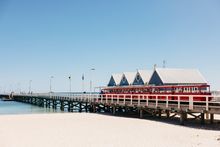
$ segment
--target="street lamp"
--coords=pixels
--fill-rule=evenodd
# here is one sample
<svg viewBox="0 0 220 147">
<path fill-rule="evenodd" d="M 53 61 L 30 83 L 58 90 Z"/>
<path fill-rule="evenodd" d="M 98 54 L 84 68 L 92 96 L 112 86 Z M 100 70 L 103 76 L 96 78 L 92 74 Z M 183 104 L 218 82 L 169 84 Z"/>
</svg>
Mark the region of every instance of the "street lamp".
<svg viewBox="0 0 220 147">
<path fill-rule="evenodd" d="M 50 93 L 52 93 L 52 79 L 55 77 L 51 76 L 50 79 Z"/>
<path fill-rule="evenodd" d="M 72 89 L 71 80 L 71 74 L 69 77 L 69 93 L 70 91 L 69 95 L 71 96 Z"/>
<path fill-rule="evenodd" d="M 83 73 L 82 75 L 82 92 L 84 95 L 85 91 L 85 82 L 84 84 L 85 77 Z"/>
<path fill-rule="evenodd" d="M 31 90 L 32 86 L 31 88 L 32 84 L 32 80 L 29 80 L 29 94 L 31 94 Z"/>
<path fill-rule="evenodd" d="M 93 83 L 92 79 L 93 81 L 93 77 L 92 72 L 95 71 L 95 68 L 91 68 L 91 70 L 90 68 L 91 73 L 90 77 L 91 75 L 90 79 L 91 77 L 90 82 L 90 94 L 92 94 Z"/>
</svg>

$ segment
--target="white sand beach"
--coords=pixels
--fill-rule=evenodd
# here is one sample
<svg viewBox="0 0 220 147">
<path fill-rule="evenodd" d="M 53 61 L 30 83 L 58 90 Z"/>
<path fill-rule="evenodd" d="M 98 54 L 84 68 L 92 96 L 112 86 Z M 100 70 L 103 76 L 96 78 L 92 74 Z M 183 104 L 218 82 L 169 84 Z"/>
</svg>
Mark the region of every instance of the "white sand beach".
<svg viewBox="0 0 220 147">
<path fill-rule="evenodd" d="M 120 147 L 147 147 L 145 146 L 154 147 L 220 147 L 220 131 L 210 130 L 198 129 L 149 120 L 143 119 L 117 117 L 97 114 L 75 113 L 69 113 L 67 114 L 34 114 L 28 115 L 4 115 L 0 116 L 0 147 L 74 147 L 72 146 L 80 147 Z"/>
</svg>

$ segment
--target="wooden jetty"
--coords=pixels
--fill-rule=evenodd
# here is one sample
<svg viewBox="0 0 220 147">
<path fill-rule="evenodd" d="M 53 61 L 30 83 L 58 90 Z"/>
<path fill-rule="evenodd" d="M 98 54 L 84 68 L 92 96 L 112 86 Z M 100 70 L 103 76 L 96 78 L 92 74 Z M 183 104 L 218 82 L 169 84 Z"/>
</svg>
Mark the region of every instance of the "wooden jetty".
<svg viewBox="0 0 220 147">
<path fill-rule="evenodd" d="M 220 114 L 220 102 L 209 101 L 211 95 L 201 95 L 206 98 L 206 101 L 192 101 L 196 97 L 202 97 L 200 95 L 196 95 L 190 96 L 189 100 L 187 101 L 180 100 L 180 97 L 184 97 L 184 95 L 172 95 L 179 98 L 176 100 L 172 100 L 168 99 L 169 95 L 143 94 L 81 94 L 73 94 L 66 96 L 58 95 L 54 94 L 36 94 L 26 95 L 14 94 L 13 97 L 15 101 L 36 105 L 42 107 L 64 110 L 68 110 L 70 112 L 76 112 L 74 111 L 83 112 L 111 112 L 113 115 L 119 112 L 127 113 L 134 112 L 139 115 L 140 118 L 143 118 L 144 114 L 148 114 L 159 117 L 164 116 L 168 118 L 172 118 L 179 115 L 180 124 L 184 124 L 187 119 L 189 115 L 199 120 L 203 124 L 208 121 L 213 124 L 214 120 L 214 114 Z M 166 99 L 160 99 L 161 96 L 166 97 Z M 152 96 L 157 98 L 151 99 Z"/>
<path fill-rule="evenodd" d="M 3 101 L 14 101 L 13 96 L 12 94 L 3 94 L 5 95 L 0 95 L 0 99 Z"/>
</svg>

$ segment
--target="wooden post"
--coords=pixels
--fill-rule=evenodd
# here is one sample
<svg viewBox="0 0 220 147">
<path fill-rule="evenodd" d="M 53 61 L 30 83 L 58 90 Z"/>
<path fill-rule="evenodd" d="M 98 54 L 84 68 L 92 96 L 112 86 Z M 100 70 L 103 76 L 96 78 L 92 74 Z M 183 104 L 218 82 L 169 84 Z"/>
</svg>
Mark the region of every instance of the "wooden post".
<svg viewBox="0 0 220 147">
<path fill-rule="evenodd" d="M 166 108 L 170 107 L 169 106 L 168 96 L 166 96 Z"/>
<path fill-rule="evenodd" d="M 194 104 L 193 103 L 193 96 L 189 96 L 189 110 L 193 110 L 194 105 L 193 107 Z"/>
<path fill-rule="evenodd" d="M 209 97 L 206 97 L 206 111 L 209 111 Z"/>
<path fill-rule="evenodd" d="M 68 103 L 68 112 L 72 111 L 71 110 L 71 105 L 69 101 Z"/>
<path fill-rule="evenodd" d="M 205 117 L 204 113 L 201 113 L 201 124 L 205 124 Z"/>
<path fill-rule="evenodd" d="M 155 110 L 153 110 L 152 112 L 151 110 L 151 115 L 154 117 L 156 117 L 156 113 L 157 114 Z"/>
<path fill-rule="evenodd" d="M 65 102 L 61 101 L 61 108 L 60 106 L 61 111 L 64 111 L 64 103 Z"/>
<path fill-rule="evenodd" d="M 113 111 L 113 115 L 117 114 L 116 113 L 116 107 L 114 106 L 112 107 Z"/>
<path fill-rule="evenodd" d="M 79 106 L 79 112 L 82 112 L 82 103 L 80 101 Z"/>
<path fill-rule="evenodd" d="M 50 108 L 50 100 L 48 100 L 48 108 Z"/>
<path fill-rule="evenodd" d="M 178 109 L 180 109 L 180 97 L 178 95 Z"/>
<path fill-rule="evenodd" d="M 85 106 L 85 110 L 87 114 L 88 111 L 88 103 L 86 101 Z"/>
<path fill-rule="evenodd" d="M 147 96 L 146 104 L 147 108 L 149 104 L 149 96 Z"/>
<path fill-rule="evenodd" d="M 53 109 L 56 109 L 56 100 L 53 100 Z"/>
<path fill-rule="evenodd" d="M 161 110 L 159 108 L 158 113 L 158 117 L 161 118 Z"/>
<path fill-rule="evenodd" d="M 187 112 L 184 113 L 185 121 L 187 121 L 188 115 L 187 117 Z"/>
<path fill-rule="evenodd" d="M 46 98 L 46 109 L 48 106 L 48 100 Z"/>
<path fill-rule="evenodd" d="M 53 109 L 55 109 L 55 100 L 52 100 L 53 105 Z"/>
<path fill-rule="evenodd" d="M 207 113 L 209 112 L 205 113 L 205 117 L 207 121 L 209 118 L 209 113 Z"/>
<path fill-rule="evenodd" d="M 143 111 L 142 107 L 139 111 L 140 115 L 140 118 L 143 118 Z"/>
<path fill-rule="evenodd" d="M 128 107 L 126 105 L 125 107 L 125 113 L 129 112 L 128 111 Z"/>
<path fill-rule="evenodd" d="M 168 110 L 166 110 L 166 117 L 169 118 L 170 116 L 170 111 Z"/>
<path fill-rule="evenodd" d="M 140 95 L 138 95 L 138 106 L 140 106 Z"/>
<path fill-rule="evenodd" d="M 214 122 L 214 114 L 211 113 L 210 116 L 210 123 L 213 124 Z"/>
<path fill-rule="evenodd" d="M 184 125 L 186 117 L 185 114 L 185 112 L 180 112 L 180 124 L 183 125 Z"/>
<path fill-rule="evenodd" d="M 93 104 L 93 113 L 96 113 L 96 106 L 97 105 Z"/>
<path fill-rule="evenodd" d="M 117 104 L 119 104 L 119 96 L 117 94 Z"/>
<path fill-rule="evenodd" d="M 49 107 L 50 109 L 52 105 L 52 101 L 50 100 L 49 100 Z"/>
</svg>

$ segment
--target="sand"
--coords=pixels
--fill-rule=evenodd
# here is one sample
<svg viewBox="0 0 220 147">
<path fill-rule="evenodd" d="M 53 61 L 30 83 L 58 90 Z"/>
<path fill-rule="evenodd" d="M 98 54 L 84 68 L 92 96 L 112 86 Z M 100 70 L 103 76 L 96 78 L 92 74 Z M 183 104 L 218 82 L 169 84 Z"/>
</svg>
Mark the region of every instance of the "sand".
<svg viewBox="0 0 220 147">
<path fill-rule="evenodd" d="M 199 129 L 171 124 L 155 121 L 143 119 L 117 117 L 97 114 L 75 113 L 69 113 L 65 114 L 49 114 L 15 115 L 5 115 L 0 116 L 0 147 L 75 147 L 116 147 L 156 147 L 220 147 L 220 131 Z"/>
</svg>

